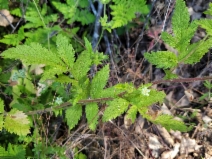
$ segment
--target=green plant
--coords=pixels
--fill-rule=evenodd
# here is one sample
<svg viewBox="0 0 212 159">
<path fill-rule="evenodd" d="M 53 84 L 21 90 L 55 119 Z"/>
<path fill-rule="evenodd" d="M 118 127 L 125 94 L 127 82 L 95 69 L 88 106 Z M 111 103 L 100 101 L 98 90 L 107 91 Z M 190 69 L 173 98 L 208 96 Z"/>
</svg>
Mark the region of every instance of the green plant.
<svg viewBox="0 0 212 159">
<path fill-rule="evenodd" d="M 9 45 L 16 46 L 23 43 L 28 44 L 35 42 L 39 43 L 43 46 L 47 48 L 52 50 L 56 49 L 55 46 L 55 35 L 59 32 L 63 33 L 66 37 L 71 37 L 70 42 L 71 40 L 74 46 L 75 43 L 73 39 L 72 39 L 80 28 L 76 27 L 71 29 L 61 29 L 60 24 L 65 20 L 62 20 L 59 24 L 57 23 L 58 19 L 58 14 L 53 14 L 53 12 L 52 8 L 45 3 L 41 5 L 40 5 L 38 1 L 26 2 L 27 1 L 22 1 L 18 3 L 20 3 L 22 7 L 15 8 L 10 10 L 11 14 L 21 18 L 24 16 L 26 23 L 19 28 L 17 33 L 4 35 L 4 38 L 1 39 L 0 42 Z M 23 13 L 24 8 L 23 8 L 25 5 L 26 13 Z M 77 46 L 81 49 L 78 43 Z M 21 14 L 26 14 L 24 15 Z"/>
<path fill-rule="evenodd" d="M 3 39 L 0 40 L 0 42 L 10 45 L 16 46 L 22 42 L 24 40 L 26 40 L 25 43 L 28 44 L 32 42 L 32 41 L 36 41 L 46 46 L 48 46 L 49 41 L 47 40 L 50 40 L 50 34 L 53 32 L 57 31 L 61 31 L 60 27 L 56 25 L 52 27 L 51 28 L 50 23 L 55 22 L 56 22 L 58 18 L 57 14 L 48 14 L 49 9 L 46 4 L 42 4 L 42 10 L 41 8 L 38 4 L 38 2 L 33 1 L 28 4 L 26 11 L 25 19 L 27 23 L 24 26 L 20 27 L 17 34 L 11 34 L 5 35 Z M 12 10 L 11 9 L 11 13 L 21 18 L 23 16 L 22 9 L 24 8 L 16 8 Z M 24 4 L 27 2 L 20 2 Z"/>
<path fill-rule="evenodd" d="M 205 80 L 204 85 L 208 90 L 209 91 L 205 93 L 198 99 L 201 100 L 206 99 L 207 101 L 211 101 L 211 92 L 212 86 L 211 82 L 207 81 L 206 82 Z"/>
<path fill-rule="evenodd" d="M 168 130 L 177 128 L 182 131 L 188 131 L 187 127 L 181 122 L 175 120 L 175 124 L 180 126 L 171 127 L 173 126 L 166 123 L 167 120 L 174 122 L 171 116 L 162 115 L 155 120 L 150 115 L 146 114 L 149 106 L 157 102 L 162 102 L 165 94 L 149 88 L 152 84 L 146 84 L 141 86 L 137 89 L 131 84 L 126 83 L 124 84 L 119 84 L 109 88 L 104 89 L 109 77 L 109 65 L 104 66 L 93 78 L 91 82 L 87 76 L 88 71 L 93 64 L 100 64 L 106 57 L 102 54 L 93 52 L 91 44 L 85 39 L 86 50 L 83 51 L 75 61 L 74 53 L 72 46 L 68 43 L 68 39 L 59 34 L 57 37 L 57 52 L 51 52 L 37 44 L 33 43 L 29 45 L 18 46 L 15 48 L 11 48 L 2 53 L 3 58 L 17 59 L 21 59 L 25 65 L 36 64 L 45 64 L 46 68 L 40 80 L 40 81 L 44 81 L 48 79 L 54 80 L 55 82 L 66 83 L 71 83 L 72 85 L 71 93 L 72 95 L 68 101 L 73 105 L 66 110 L 66 115 L 67 123 L 71 129 L 75 127 L 82 115 L 82 106 L 78 103 L 82 100 L 88 100 L 83 103 L 86 107 L 85 108 L 86 116 L 90 129 L 95 130 L 98 123 L 98 102 L 105 103 L 109 106 L 104 110 L 103 121 L 108 121 L 117 117 L 126 112 L 128 118 L 135 122 L 136 113 L 138 112 L 151 121 L 165 126 Z M 69 76 L 62 74 L 65 72 L 70 72 Z"/>
<path fill-rule="evenodd" d="M 109 0 L 107 1 L 101 0 L 102 3 L 106 5 L 107 4 L 108 4 L 111 10 L 112 19 L 108 21 L 108 17 L 104 12 L 104 16 L 103 16 L 100 21 L 102 26 L 110 32 L 111 32 L 111 29 L 113 29 L 127 25 L 130 22 L 135 18 L 136 18 L 136 14 L 147 14 L 149 11 L 149 9 L 147 5 L 145 0 L 133 0 L 129 1 L 123 0 L 112 0 L 112 3 L 108 3 L 110 2 Z"/>
<path fill-rule="evenodd" d="M 8 9 L 8 4 L 9 2 L 8 1 L 0 0 L 0 8 L 3 9 Z"/>
<path fill-rule="evenodd" d="M 1 155 L 0 157 L 3 159 L 24 159 L 26 154 L 24 147 L 19 145 L 15 145 L 9 144 L 7 150 L 4 150 L 6 149 L 0 146 L 0 155 Z"/>
<path fill-rule="evenodd" d="M 19 60 L 22 62 L 23 68 L 14 67 L 11 72 L 11 77 L 9 73 L 5 76 L 10 78 L 10 87 L 3 90 L 13 97 L 8 109 L 5 109 L 4 102 L 0 98 L 0 131 L 10 133 L 15 136 L 18 141 L 13 144 L 9 142 L 4 145 L 0 145 L 0 158 L 4 157 L 23 158 L 26 156 L 33 156 L 26 153 L 30 143 L 33 143 L 33 151 L 35 157 L 48 158 L 49 156 L 58 155 L 65 158 L 63 153 L 65 149 L 55 145 L 50 145 L 49 141 L 43 140 L 38 129 L 42 122 L 31 117 L 31 115 L 53 111 L 56 116 L 62 116 L 65 112 L 65 120 L 70 129 L 74 129 L 85 112 L 88 126 L 92 130 L 96 130 L 100 119 L 105 122 L 115 119 L 125 113 L 127 118 L 134 122 L 138 113 L 139 113 L 150 122 L 164 126 L 168 130 L 178 130 L 186 132 L 192 129 L 192 126 L 187 127 L 182 121 L 175 120 L 173 116 L 162 114 L 155 117 L 149 113 L 149 107 L 157 102 L 162 103 L 165 96 L 164 92 L 153 89 L 151 83 L 143 84 L 136 88 L 132 83 L 120 83 L 111 87 L 107 87 L 107 82 L 109 78 L 110 66 L 101 63 L 108 58 L 101 53 L 93 51 L 91 43 L 84 37 L 84 51 L 78 51 L 70 42 L 72 37 L 66 35 L 57 25 L 55 30 L 45 25 L 56 22 L 57 15 L 47 16 L 48 7 L 44 4 L 42 9 L 35 4 L 31 4 L 26 18 L 28 22 L 26 25 L 20 28 L 16 36 L 11 35 L 6 35 L 2 42 L 16 46 L 5 51 L 1 55 L 4 59 Z M 154 53 L 145 53 L 145 58 L 158 67 L 165 69 L 167 79 L 177 78 L 177 75 L 173 74 L 172 70 L 180 64 L 193 64 L 199 61 L 201 57 L 205 54 L 210 47 L 211 39 L 211 33 L 210 28 L 211 20 L 197 21 L 189 23 L 189 16 L 184 1 L 177 0 L 176 7 L 172 20 L 173 30 L 173 36 L 163 31 L 162 36 L 162 40 L 176 50 L 177 54 L 170 51 L 161 51 Z M 123 0 L 118 1 L 114 0 L 110 3 L 102 0 L 103 3 L 109 5 L 112 11 L 112 19 L 108 24 L 106 15 L 103 17 L 102 26 L 109 30 L 128 24 L 135 16 L 135 12 L 141 12 L 142 7 L 148 10 L 144 0 L 123 1 Z M 74 15 L 88 14 L 89 18 L 91 13 L 87 13 L 88 0 L 76 1 L 67 0 L 65 4 L 55 1 L 51 1 L 55 8 L 61 12 L 66 20 L 71 23 L 77 21 L 83 24 L 88 24 L 93 22 L 92 18 L 88 21 L 83 18 L 78 18 Z M 206 29 L 208 35 L 202 40 L 190 45 L 190 41 L 196 30 L 198 25 Z M 43 45 L 42 39 L 49 40 L 49 36 L 52 31 L 57 31 L 57 36 L 53 40 L 53 46 L 49 49 L 48 45 Z M 90 68 L 95 64 L 102 68 L 92 77 L 88 76 Z M 35 29 L 35 34 L 39 31 L 38 37 L 36 37 L 29 31 L 25 33 L 25 29 L 31 29 Z M 85 158 L 85 154 L 80 153 L 75 156 L 77 158 Z M 37 67 L 42 70 L 40 74 L 33 73 Z M 26 40 L 25 44 L 19 45 L 24 38 Z M 17 10 L 13 10 L 13 14 L 20 14 Z M 123 7 L 130 9 L 123 12 Z M 35 43 L 32 42 L 32 38 L 37 39 Z M 45 31 L 44 38 L 42 31 L 43 27 Z M 16 37 L 17 41 L 10 40 Z M 1 83 L 2 88 L 6 85 Z M 32 124 L 36 121 L 37 126 Z M 1 72 L 1 77 L 5 74 Z M 103 115 L 99 114 L 103 111 Z M 141 5 L 141 8 L 136 7 Z"/>
<path fill-rule="evenodd" d="M 172 78 L 176 78 L 177 76 L 172 73 L 172 69 L 173 70 L 180 64 L 194 64 L 200 61 L 200 60 L 204 54 L 208 51 L 211 46 L 212 39 L 208 37 L 210 34 L 206 35 L 204 39 L 199 41 L 195 43 L 190 44 L 190 41 L 194 34 L 198 26 L 198 24 L 202 26 L 204 29 L 204 24 L 208 24 L 211 20 L 207 20 L 193 21 L 190 24 L 190 17 L 184 1 L 182 0 L 177 0 L 174 14 L 172 18 L 172 21 L 173 35 L 170 34 L 166 32 L 162 32 L 161 37 L 164 42 L 175 50 L 174 52 L 170 51 L 161 51 L 149 53 L 145 53 L 144 56 L 146 59 L 158 68 L 164 68 L 167 75 L 166 78 L 168 79 Z M 209 29 L 209 24 L 208 27 L 205 27 Z M 201 22 L 204 21 L 204 23 Z"/>
<path fill-rule="evenodd" d="M 66 3 L 62 3 L 55 0 L 53 1 L 51 1 L 51 2 L 56 9 L 61 12 L 64 16 L 64 18 L 68 20 L 67 23 L 72 23 L 76 21 L 81 23 L 83 25 L 93 23 L 95 20 L 95 16 L 87 9 L 89 6 L 89 1 L 85 0 L 76 0 L 78 1 L 72 0 L 66 0 Z"/>
</svg>

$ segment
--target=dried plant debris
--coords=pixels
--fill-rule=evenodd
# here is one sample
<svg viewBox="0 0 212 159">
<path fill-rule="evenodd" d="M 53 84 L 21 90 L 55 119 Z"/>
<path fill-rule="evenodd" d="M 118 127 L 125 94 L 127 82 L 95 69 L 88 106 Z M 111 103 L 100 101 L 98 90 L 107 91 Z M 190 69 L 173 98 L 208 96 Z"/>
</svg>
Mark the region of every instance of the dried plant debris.
<svg viewBox="0 0 212 159">
<path fill-rule="evenodd" d="M 10 12 L 8 10 L 4 9 L 5 10 L 0 10 L 0 26 L 2 26 L 6 27 L 7 26 L 11 24 L 9 23 L 12 23 L 14 19 L 12 15 L 10 15 Z"/>
<path fill-rule="evenodd" d="M 161 159 L 174 159 L 177 155 L 179 153 L 180 143 L 177 143 L 173 145 L 173 149 L 166 151 L 163 152 L 161 156 Z"/>
<path fill-rule="evenodd" d="M 191 139 L 186 133 L 186 135 L 182 137 L 180 145 L 180 154 L 183 155 L 187 155 L 191 153 L 199 153 L 200 151 L 200 147 L 201 149 L 202 145 L 198 145 L 195 139 Z"/>
<path fill-rule="evenodd" d="M 151 154 L 153 157 L 158 158 L 160 154 L 161 150 L 163 147 L 159 140 L 158 141 L 158 137 L 155 135 L 153 135 L 149 137 L 149 140 L 148 144 L 150 151 L 151 149 Z"/>
</svg>

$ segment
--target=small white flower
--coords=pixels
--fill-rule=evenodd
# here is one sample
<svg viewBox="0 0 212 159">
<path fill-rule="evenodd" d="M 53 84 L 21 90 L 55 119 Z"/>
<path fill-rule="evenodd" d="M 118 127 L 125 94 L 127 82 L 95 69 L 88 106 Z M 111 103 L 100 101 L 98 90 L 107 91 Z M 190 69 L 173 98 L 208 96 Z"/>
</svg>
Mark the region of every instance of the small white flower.
<svg viewBox="0 0 212 159">
<path fill-rule="evenodd" d="M 145 88 L 142 88 L 141 93 L 146 96 L 149 96 L 150 89 L 147 89 L 147 87 L 143 87 Z"/>
<path fill-rule="evenodd" d="M 55 103 L 59 105 L 63 103 L 62 98 L 63 97 L 57 97 L 55 101 Z"/>
</svg>

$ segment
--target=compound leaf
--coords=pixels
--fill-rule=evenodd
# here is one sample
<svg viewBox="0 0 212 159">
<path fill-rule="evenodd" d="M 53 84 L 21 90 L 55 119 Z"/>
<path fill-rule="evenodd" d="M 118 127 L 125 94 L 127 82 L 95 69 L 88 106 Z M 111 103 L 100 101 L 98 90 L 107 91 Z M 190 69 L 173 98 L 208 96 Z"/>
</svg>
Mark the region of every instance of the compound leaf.
<svg viewBox="0 0 212 159">
<path fill-rule="evenodd" d="M 109 22 L 109 26 L 110 25 L 112 29 L 123 26 L 128 24 L 128 22 L 132 21 L 132 19 L 136 17 L 135 14 L 136 13 L 147 14 L 149 11 L 148 6 L 147 8 L 146 1 L 144 0 L 133 0 L 129 1 L 123 0 L 113 0 L 114 4 L 115 5 L 110 5 L 111 10 L 111 15 L 113 16 L 112 21 Z"/>
<path fill-rule="evenodd" d="M 154 65 L 156 65 L 157 68 L 162 68 L 166 69 L 167 68 L 171 68 L 177 66 L 177 56 L 173 53 L 169 51 L 159 51 L 155 53 L 145 53 L 144 56 L 146 59 Z"/>
<path fill-rule="evenodd" d="M 29 45 L 20 45 L 15 48 L 10 48 L 2 53 L 1 56 L 3 56 L 5 58 L 15 59 L 19 59 L 23 61 L 26 64 L 43 64 L 55 66 L 56 65 L 63 65 L 63 63 L 58 57 L 58 56 L 40 45 L 41 44 L 36 43 L 32 43 Z"/>
</svg>

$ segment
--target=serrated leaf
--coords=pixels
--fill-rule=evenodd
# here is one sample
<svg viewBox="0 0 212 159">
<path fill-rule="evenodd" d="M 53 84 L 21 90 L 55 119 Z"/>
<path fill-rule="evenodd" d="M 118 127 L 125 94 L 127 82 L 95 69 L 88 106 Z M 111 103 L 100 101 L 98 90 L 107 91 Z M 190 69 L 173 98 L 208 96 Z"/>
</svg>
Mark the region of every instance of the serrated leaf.
<svg viewBox="0 0 212 159">
<path fill-rule="evenodd" d="M 81 79 L 77 85 L 73 85 L 72 90 L 73 97 L 71 101 L 73 105 L 77 104 L 78 101 L 82 99 L 87 99 L 89 97 L 89 93 L 90 89 L 89 88 L 90 84 L 89 86 L 90 82 L 89 80 L 86 76 L 86 78 Z"/>
<path fill-rule="evenodd" d="M 182 47 L 179 45 L 185 45 L 185 46 L 190 44 L 190 41 L 191 39 L 194 35 L 196 31 L 198 26 L 195 21 L 192 21 L 189 25 L 187 29 L 186 30 L 182 30 L 182 36 L 181 36 L 179 40 L 178 38 L 178 44 L 175 46 L 178 48 Z M 180 49 L 179 51 L 181 51 Z M 177 37 L 176 38 L 177 40 Z"/>
<path fill-rule="evenodd" d="M 5 118 L 4 128 L 9 132 L 12 133 L 14 133 L 21 136 L 25 136 L 30 133 L 30 122 L 27 116 L 23 112 L 18 110 L 14 108 L 15 109 L 13 109 L 9 112 Z"/>
<path fill-rule="evenodd" d="M 61 35 L 60 33 L 57 37 L 56 43 L 57 47 L 57 53 L 62 60 L 66 63 L 69 68 L 71 68 L 73 65 L 75 60 L 74 55 L 75 57 L 75 53 L 73 48 L 72 45 L 69 44 L 68 38 L 65 38 L 67 37 Z"/>
<path fill-rule="evenodd" d="M 0 97 L 0 114 L 3 113 L 4 113 L 4 102 Z"/>
<path fill-rule="evenodd" d="M 207 33 L 207 34 L 212 35 L 212 28 L 211 30 L 212 23 L 212 19 L 202 19 L 195 22 L 197 23 L 197 24 L 201 26 L 201 28 L 205 29 Z"/>
<path fill-rule="evenodd" d="M 32 43 L 29 45 L 20 45 L 14 48 L 10 48 L 2 53 L 1 56 L 3 56 L 5 58 L 15 59 L 19 59 L 23 61 L 26 64 L 43 64 L 55 66 L 56 65 L 63 65 L 63 62 L 53 53 L 40 45 L 41 44 L 36 43 Z"/>
<path fill-rule="evenodd" d="M 75 80 L 66 75 L 62 75 L 62 74 L 58 76 L 59 77 L 54 80 L 61 83 L 72 83 L 73 85 L 77 85 L 78 83 L 79 82 Z"/>
<path fill-rule="evenodd" d="M 42 28 L 40 27 L 35 30 L 31 31 L 25 33 L 26 38 L 27 37 L 25 41 L 25 44 L 29 45 L 30 44 L 35 42 L 36 41 L 38 43 L 43 44 L 41 45 L 47 48 L 51 47 L 50 48 L 52 52 L 56 52 L 55 37 L 49 38 L 56 33 L 61 31 L 62 29 L 57 25 L 55 26 L 54 26 L 50 28 Z"/>
<path fill-rule="evenodd" d="M 105 122 L 106 121 L 108 121 L 114 119 L 119 116 L 126 111 L 129 105 L 129 102 L 124 99 L 120 98 L 117 98 L 112 101 L 108 102 L 107 101 L 108 107 L 105 109 L 102 120 Z"/>
<path fill-rule="evenodd" d="M 151 89 L 149 93 L 149 96 L 146 96 L 142 94 L 141 93 L 139 89 L 138 91 L 128 95 L 126 98 L 132 105 L 136 105 L 138 108 L 139 109 L 141 108 L 142 109 L 151 105 L 157 102 L 162 102 L 166 95 L 163 91 L 159 91 L 152 89 Z"/>
<path fill-rule="evenodd" d="M 95 17 L 89 10 L 85 9 L 80 9 L 82 10 L 77 10 L 75 14 L 76 19 L 75 20 L 79 22 L 81 22 L 82 25 L 87 25 L 94 22 L 95 21 Z"/>
<path fill-rule="evenodd" d="M 128 22 L 132 21 L 133 18 L 135 18 L 136 13 L 147 14 L 149 12 L 149 8 L 147 7 L 146 2 L 145 0 L 132 0 L 128 1 L 124 0 L 113 0 L 114 4 L 115 5 L 110 5 L 112 18 L 112 21 L 109 22 L 109 24 L 112 28 L 112 29 L 123 26 L 127 24 L 128 24 Z"/>
<path fill-rule="evenodd" d="M 127 91 L 125 92 L 131 93 L 136 90 L 135 89 L 135 88 L 133 84 L 131 83 L 118 83 L 118 84 L 114 86 L 117 90 L 120 90 L 124 92 Z"/>
<path fill-rule="evenodd" d="M 27 112 L 27 111 L 31 111 L 32 109 L 33 108 L 29 105 L 27 105 L 23 103 L 19 104 L 21 103 L 16 103 L 12 105 L 12 108 L 14 108 L 20 111 Z"/>
<path fill-rule="evenodd" d="M 18 17 L 22 17 L 21 9 L 19 8 L 15 8 L 13 9 L 9 12 L 13 15 L 17 16 Z"/>
<path fill-rule="evenodd" d="M 207 11 L 203 12 L 203 13 L 207 14 L 212 15 L 212 3 L 209 3 L 209 7 Z"/>
<path fill-rule="evenodd" d="M 152 120 L 153 123 L 158 124 L 159 124 L 167 129 L 168 131 L 173 130 L 175 131 L 176 130 L 183 132 L 187 132 L 191 130 L 192 129 L 191 127 L 189 128 L 181 121 L 175 120 L 172 116 L 168 115 L 162 115 L 158 116 L 155 120 Z"/>
<path fill-rule="evenodd" d="M 77 4 L 74 4 L 77 2 L 68 0 L 67 3 L 68 4 L 62 3 L 61 3 L 55 0 L 56 1 L 52 1 L 53 6 L 59 11 L 63 14 L 65 19 L 69 19 L 68 23 L 70 23 L 74 21 L 76 17 L 75 18 L 77 8 Z"/>
<path fill-rule="evenodd" d="M 183 35 L 183 32 L 188 28 L 190 19 L 189 13 L 184 1 L 182 0 L 177 0 L 175 6 L 174 14 L 172 18 L 172 25 L 173 31 L 175 36 L 180 39 Z"/>
<path fill-rule="evenodd" d="M 211 89 L 212 87 L 212 86 L 211 82 L 207 81 L 206 81 L 203 83 L 206 88 Z"/>
<path fill-rule="evenodd" d="M 109 65 L 107 65 L 104 67 L 99 71 L 98 71 L 92 80 L 91 85 L 90 94 L 92 98 L 97 98 L 101 97 L 101 93 L 103 90 L 103 89 L 105 86 L 109 77 Z"/>
<path fill-rule="evenodd" d="M 102 91 L 101 94 L 101 98 L 105 98 L 112 97 L 114 98 L 119 94 L 125 91 L 118 89 L 114 88 L 116 87 L 114 86 L 111 87 L 107 88 Z"/>
<path fill-rule="evenodd" d="M 37 28 L 41 26 L 47 25 L 51 22 L 56 22 L 58 18 L 58 15 L 57 14 L 53 14 L 47 15 L 47 5 L 45 4 L 42 5 L 42 9 L 39 4 L 38 7 L 38 9 L 42 11 L 40 12 L 42 17 L 42 21 L 39 15 L 35 6 L 31 3 L 27 8 L 27 12 L 26 13 L 25 18 L 27 22 L 24 26 L 24 28 Z"/>
<path fill-rule="evenodd" d="M 3 115 L 1 113 L 0 118 L 0 131 L 2 131 L 2 129 L 4 126 Z"/>
<path fill-rule="evenodd" d="M 136 122 L 135 121 L 138 110 L 137 106 L 133 105 L 134 106 L 131 106 L 127 112 L 127 117 L 126 115 L 127 119 L 131 119 L 132 123 Z"/>
<path fill-rule="evenodd" d="M 107 56 L 102 53 L 93 53 L 91 54 L 92 62 L 93 64 L 97 65 L 103 63 L 101 62 L 105 60 L 108 59 L 108 56 Z"/>
<path fill-rule="evenodd" d="M 165 75 L 164 79 L 175 79 L 179 77 L 175 74 L 174 74 L 169 70 L 164 70 L 166 75 Z"/>
<path fill-rule="evenodd" d="M 25 159 L 26 152 L 24 147 L 21 145 L 13 145 L 10 143 L 9 142 L 7 150 L 3 147 L 0 146 L 0 158 L 5 159 Z"/>
<path fill-rule="evenodd" d="M 79 80 L 87 75 L 87 73 L 90 69 L 91 65 L 91 61 L 92 62 L 90 57 L 90 53 L 86 51 L 83 51 L 79 56 L 76 62 L 75 62 L 71 72 L 73 76 L 76 80 Z"/>
<path fill-rule="evenodd" d="M 20 45 L 18 44 L 25 38 L 24 33 L 24 28 L 22 27 L 18 30 L 18 34 L 9 34 L 5 35 L 3 39 L 0 40 L 0 42 L 6 44 L 14 46 Z"/>
<path fill-rule="evenodd" d="M 82 115 L 82 106 L 77 104 L 73 106 L 72 106 L 66 110 L 66 115 L 67 123 L 70 129 L 74 128 L 78 123 Z"/>
<path fill-rule="evenodd" d="M 40 80 L 41 82 L 46 80 L 53 79 L 54 79 L 56 74 L 59 75 L 63 74 L 63 72 L 66 72 L 67 68 L 66 67 L 57 65 L 58 66 L 50 67 L 46 67 L 46 68 L 43 74 L 42 73 L 42 78 Z"/>
<path fill-rule="evenodd" d="M 35 94 L 36 94 L 36 92 L 34 84 L 32 82 L 31 78 L 29 74 L 28 75 L 27 73 L 26 78 L 23 79 L 23 85 L 24 83 L 26 93 Z"/>
<path fill-rule="evenodd" d="M 97 103 L 89 103 L 91 104 L 87 104 L 85 108 L 86 116 L 89 127 L 91 130 L 95 130 L 98 123 L 98 107 Z"/>
<path fill-rule="evenodd" d="M 110 7 L 112 11 L 111 14 L 113 17 L 112 25 L 112 29 L 126 25 L 126 24 L 134 18 L 135 18 L 135 13 L 133 12 L 126 12 L 126 5 L 124 4 L 117 4 L 115 5 L 111 5 Z M 120 14 L 121 13 L 123 14 Z"/>
<path fill-rule="evenodd" d="M 177 40 L 177 39 L 170 34 L 166 32 L 162 32 L 161 34 L 161 38 L 165 43 L 174 48 L 175 48 L 178 41 Z"/>
<path fill-rule="evenodd" d="M 193 37 L 195 32 L 196 32 L 197 26 L 193 21 L 190 26 L 185 30 L 183 31 L 183 35 L 180 40 L 179 38 L 178 41 L 176 45 L 176 49 L 178 50 L 178 61 L 180 61 L 184 59 L 184 58 L 190 54 L 189 50 L 191 38 Z"/>
<path fill-rule="evenodd" d="M 89 6 L 89 1 L 85 0 L 80 0 L 78 6 L 82 8 L 85 8 Z"/>
<path fill-rule="evenodd" d="M 157 68 L 164 68 L 164 69 L 168 68 L 172 68 L 176 66 L 177 66 L 177 58 L 175 54 L 169 51 L 157 51 L 159 52 L 150 53 L 152 54 L 148 53 L 145 53 L 144 56 L 148 61 L 154 65 L 156 65 Z"/>
<path fill-rule="evenodd" d="M 191 53 L 187 55 L 182 61 L 186 64 L 193 64 L 199 62 L 200 60 L 203 56 L 204 55 L 206 54 L 211 47 L 212 45 L 212 39 L 210 38 L 205 41 L 201 40 L 196 43 L 192 44 L 188 47 L 188 52 L 189 52 Z"/>
<path fill-rule="evenodd" d="M 86 49 L 89 54 L 93 53 L 92 45 L 91 44 L 86 37 L 84 37 L 85 45 Z"/>
</svg>

